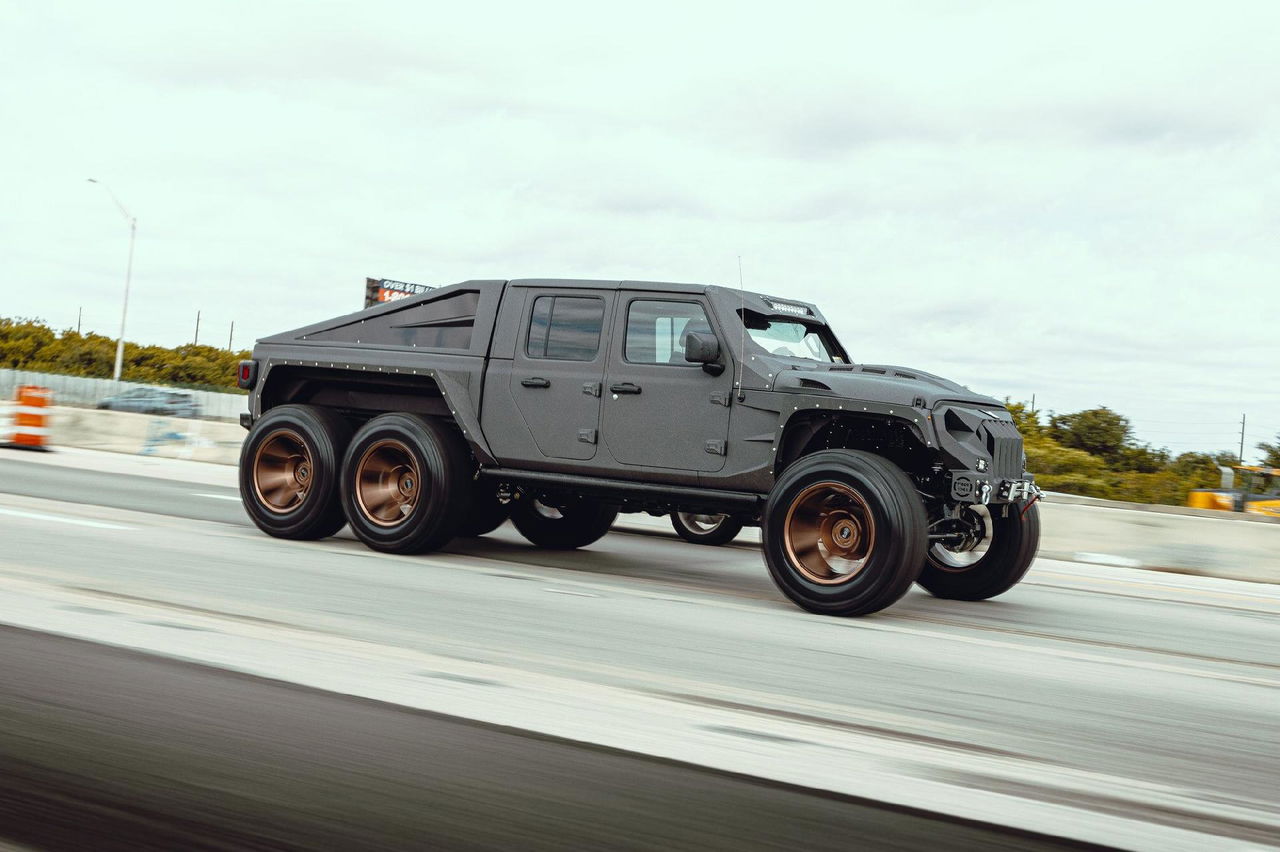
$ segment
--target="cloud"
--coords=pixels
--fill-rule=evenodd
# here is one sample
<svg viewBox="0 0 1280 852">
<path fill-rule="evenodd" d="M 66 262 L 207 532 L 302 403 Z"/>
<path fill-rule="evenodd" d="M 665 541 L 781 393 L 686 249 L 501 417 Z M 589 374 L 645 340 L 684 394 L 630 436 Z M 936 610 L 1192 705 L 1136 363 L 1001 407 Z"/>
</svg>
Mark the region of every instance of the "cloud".
<svg viewBox="0 0 1280 852">
<path fill-rule="evenodd" d="M 1142 423 L 1245 408 L 1269 433 L 1280 429 L 1280 400 L 1263 392 L 1274 379 L 1274 334 L 1255 319 L 1273 309 L 1280 256 L 1280 83 L 1271 42 L 1280 7 L 1265 2 L 1205 10 L 1163 6 L 1158 17 L 1109 4 L 929 3 L 883 8 L 805 2 L 765 17 L 739 6 L 645 5 L 606 20 L 598 4 L 442 8 L 373 0 L 354 11 L 304 4 L 224 4 L 216 12 L 167 4 L 38 6 L 2 20 L 13 48 L 0 58 L 0 108 L 11 121 L 0 145 L 9 204 L 0 209 L 6 276 L 0 310 L 72 325 L 82 304 L 87 325 L 111 335 L 117 322 L 128 231 L 104 194 L 83 178 L 106 179 L 140 219 L 129 335 L 167 345 L 187 340 L 198 308 L 210 328 L 236 323 L 241 341 L 355 308 L 366 274 L 437 283 L 489 276 L 623 277 L 736 284 L 739 254 L 748 288 L 819 301 L 855 357 L 928 369 L 997 395 L 1030 396 L 1063 412 L 1105 401 Z"/>
</svg>

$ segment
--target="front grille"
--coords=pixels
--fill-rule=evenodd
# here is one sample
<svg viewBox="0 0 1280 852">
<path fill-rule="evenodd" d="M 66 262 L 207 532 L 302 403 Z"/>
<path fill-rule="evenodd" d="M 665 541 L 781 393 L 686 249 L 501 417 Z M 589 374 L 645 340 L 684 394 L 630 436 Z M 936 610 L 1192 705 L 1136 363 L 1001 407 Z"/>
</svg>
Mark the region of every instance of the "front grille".
<svg viewBox="0 0 1280 852">
<path fill-rule="evenodd" d="M 986 438 L 987 449 L 993 460 L 993 477 L 1000 479 L 1019 479 L 1023 477 L 1023 440 L 1012 422 L 991 419 L 983 422 Z"/>
</svg>

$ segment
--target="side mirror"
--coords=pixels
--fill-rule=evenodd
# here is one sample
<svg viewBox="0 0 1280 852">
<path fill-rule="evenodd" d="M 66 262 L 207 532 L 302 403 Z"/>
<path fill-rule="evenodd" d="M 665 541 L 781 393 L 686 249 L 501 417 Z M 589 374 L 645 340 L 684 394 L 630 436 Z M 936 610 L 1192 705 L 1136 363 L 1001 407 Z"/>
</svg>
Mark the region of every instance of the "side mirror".
<svg viewBox="0 0 1280 852">
<path fill-rule="evenodd" d="M 719 344 L 717 339 L 714 335 L 697 332 L 688 332 L 685 337 L 684 345 L 685 357 L 686 362 L 704 364 L 716 362 L 719 358 Z"/>
<path fill-rule="evenodd" d="M 686 362 L 702 364 L 704 370 L 712 375 L 718 375 L 724 372 L 724 365 L 719 363 L 720 355 L 720 347 L 717 339 L 714 334 L 697 332 L 688 332 L 685 337 L 684 345 L 685 357 Z"/>
</svg>

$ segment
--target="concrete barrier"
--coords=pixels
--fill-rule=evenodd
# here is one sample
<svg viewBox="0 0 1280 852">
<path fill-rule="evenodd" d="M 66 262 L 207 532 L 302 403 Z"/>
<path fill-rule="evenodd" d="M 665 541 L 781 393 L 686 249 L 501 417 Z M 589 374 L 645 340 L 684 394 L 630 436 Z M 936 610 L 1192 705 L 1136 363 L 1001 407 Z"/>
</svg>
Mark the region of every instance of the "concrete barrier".
<svg viewBox="0 0 1280 852">
<path fill-rule="evenodd" d="M 1041 507 L 1042 531 L 1040 555 L 1050 558 L 1273 583 L 1280 582 L 1280 526 L 1271 519 L 1234 513 L 1201 513 L 1194 515 L 1141 511 L 1126 507 L 1098 506 L 1050 500 Z"/>
<path fill-rule="evenodd" d="M 240 447 L 246 434 L 245 430 L 237 424 L 216 421 L 187 419 L 102 410 L 55 407 L 50 409 L 50 443 L 52 447 L 65 446 L 157 457 L 184 459 L 233 465 L 238 462 Z"/>
</svg>

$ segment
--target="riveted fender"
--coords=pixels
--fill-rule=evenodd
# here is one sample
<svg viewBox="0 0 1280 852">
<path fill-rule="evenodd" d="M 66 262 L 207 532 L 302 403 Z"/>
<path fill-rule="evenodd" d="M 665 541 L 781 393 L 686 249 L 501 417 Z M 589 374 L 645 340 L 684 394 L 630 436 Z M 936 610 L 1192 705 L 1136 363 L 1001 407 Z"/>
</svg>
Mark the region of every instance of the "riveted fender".
<svg viewBox="0 0 1280 852">
<path fill-rule="evenodd" d="M 437 371 L 436 380 L 442 395 L 463 435 L 479 462 L 485 465 L 496 465 L 497 461 L 494 457 L 482 433 L 478 414 L 467 391 L 455 378 L 445 371 Z"/>
<path fill-rule="evenodd" d="M 419 354 L 384 351 L 378 353 L 377 364 L 364 353 L 342 353 L 331 359 L 296 357 L 268 357 L 262 362 L 260 379 L 250 396 L 250 410 L 254 421 L 271 407 L 288 402 L 303 401 L 338 408 L 364 409 L 373 412 L 400 410 L 396 400 L 413 402 L 403 409 L 427 415 L 453 418 L 478 461 L 483 465 L 497 465 L 496 460 L 481 431 L 478 414 L 468 385 L 477 378 L 467 358 L 456 358 L 457 366 L 424 366 Z M 333 391 L 334 387 L 351 386 L 353 382 L 360 384 L 380 383 L 384 390 L 396 392 L 380 403 L 377 390 L 371 390 L 367 399 L 359 400 L 349 391 Z M 289 378 L 281 380 L 281 371 L 288 373 Z"/>
<path fill-rule="evenodd" d="M 873 429 L 878 422 L 890 428 L 904 429 L 922 446 L 933 453 L 937 451 L 938 443 L 931 413 L 928 409 L 902 405 L 815 395 L 787 394 L 790 405 L 783 406 L 774 441 L 775 458 L 772 473 L 776 477 L 794 461 L 815 436 L 835 420 L 867 423 Z"/>
</svg>

